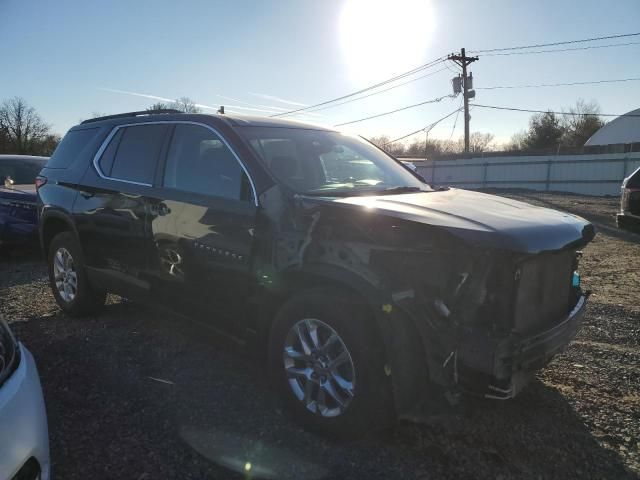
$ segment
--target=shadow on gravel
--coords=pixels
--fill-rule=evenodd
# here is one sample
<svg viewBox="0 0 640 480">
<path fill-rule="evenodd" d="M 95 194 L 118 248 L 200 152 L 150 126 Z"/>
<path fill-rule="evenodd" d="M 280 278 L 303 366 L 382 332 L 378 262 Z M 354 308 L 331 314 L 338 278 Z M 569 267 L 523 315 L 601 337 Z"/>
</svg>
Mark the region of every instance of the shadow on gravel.
<svg viewBox="0 0 640 480">
<path fill-rule="evenodd" d="M 2 264 L 2 277 L 0 277 L 0 289 L 8 285 L 15 286 L 34 282 L 33 269 L 33 264 L 41 264 L 43 271 L 43 278 L 46 278 L 46 267 L 39 250 L 35 248 L 8 246 L 0 246 L 0 264 Z"/>
<path fill-rule="evenodd" d="M 289 478 L 293 479 L 376 478 L 430 479 L 435 478 L 632 478 L 616 454 L 601 447 L 560 393 L 536 381 L 516 400 L 500 403 L 485 401 L 470 402 L 462 412 L 428 418 L 424 424 L 402 422 L 392 431 L 352 443 L 333 443 L 303 431 L 280 410 L 261 365 L 239 352 L 237 347 L 200 326 L 169 315 L 153 312 L 129 303 L 110 305 L 100 316 L 79 320 L 57 315 L 14 325 L 17 333 L 35 355 L 41 373 L 49 417 L 53 470 L 59 479 L 88 478 Z"/>
</svg>

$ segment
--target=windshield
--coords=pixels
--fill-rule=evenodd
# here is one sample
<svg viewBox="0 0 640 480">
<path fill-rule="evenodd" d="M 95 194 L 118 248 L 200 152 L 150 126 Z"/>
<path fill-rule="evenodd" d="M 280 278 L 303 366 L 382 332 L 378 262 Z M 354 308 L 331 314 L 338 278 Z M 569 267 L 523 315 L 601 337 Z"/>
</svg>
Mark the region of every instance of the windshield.
<svg viewBox="0 0 640 480">
<path fill-rule="evenodd" d="M 348 195 L 377 194 L 385 192 L 413 191 L 432 190 L 428 186 L 382 151 L 362 139 L 336 132 L 296 128 L 262 127 L 242 127 L 238 129 L 248 142 L 264 164 L 276 178 L 297 192 L 314 195 Z"/>
</svg>

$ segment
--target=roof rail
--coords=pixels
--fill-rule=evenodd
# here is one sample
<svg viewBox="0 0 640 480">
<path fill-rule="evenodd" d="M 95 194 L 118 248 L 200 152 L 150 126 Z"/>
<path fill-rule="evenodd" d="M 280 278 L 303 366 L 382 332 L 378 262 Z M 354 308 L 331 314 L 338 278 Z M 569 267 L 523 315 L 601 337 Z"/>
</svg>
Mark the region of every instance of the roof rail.
<svg viewBox="0 0 640 480">
<path fill-rule="evenodd" d="M 81 122 L 81 124 L 85 124 L 104 120 L 129 117 L 134 117 L 146 115 L 157 114 L 170 114 L 183 113 L 182 111 L 174 109 L 157 109 L 155 110 L 136 111 L 118 114 L 104 116 L 88 119 Z"/>
</svg>

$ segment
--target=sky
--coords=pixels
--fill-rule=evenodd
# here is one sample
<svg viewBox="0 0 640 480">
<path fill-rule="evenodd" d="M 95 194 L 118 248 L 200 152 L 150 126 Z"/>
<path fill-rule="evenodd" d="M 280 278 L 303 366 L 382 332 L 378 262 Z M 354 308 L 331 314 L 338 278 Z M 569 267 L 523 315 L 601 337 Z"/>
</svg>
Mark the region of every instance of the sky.
<svg viewBox="0 0 640 480">
<path fill-rule="evenodd" d="M 110 114 L 144 109 L 158 100 L 188 96 L 203 107 L 203 113 L 213 113 L 219 105 L 242 114 L 269 115 L 322 102 L 362 89 L 464 47 L 470 51 L 640 32 L 640 0 L 547 0 L 525 1 L 501 0 L 245 0 L 223 1 L 113 0 L 98 2 L 82 0 L 0 0 L 0 43 L 3 51 L 0 75 L 0 101 L 15 96 L 24 97 L 59 134 L 95 113 Z M 581 99 L 598 101 L 604 113 L 621 114 L 640 107 L 640 81 L 575 86 L 481 90 L 493 86 L 577 82 L 640 77 L 640 44 L 557 53 L 503 56 L 482 56 L 470 66 L 477 94 L 474 103 L 534 109 L 562 110 Z M 451 79 L 458 71 L 449 61 L 402 80 L 433 74 L 359 101 L 293 118 L 332 126 L 451 94 Z M 385 134 L 393 138 L 420 129 L 459 107 L 460 96 L 347 126 L 346 130 L 370 137 Z M 476 108 L 471 109 L 471 132 L 492 133 L 499 143 L 526 127 L 530 114 Z M 442 121 L 428 134 L 435 138 L 459 138 L 463 131 L 462 115 Z M 597 42 L 592 45 L 640 41 L 640 37 Z"/>
</svg>

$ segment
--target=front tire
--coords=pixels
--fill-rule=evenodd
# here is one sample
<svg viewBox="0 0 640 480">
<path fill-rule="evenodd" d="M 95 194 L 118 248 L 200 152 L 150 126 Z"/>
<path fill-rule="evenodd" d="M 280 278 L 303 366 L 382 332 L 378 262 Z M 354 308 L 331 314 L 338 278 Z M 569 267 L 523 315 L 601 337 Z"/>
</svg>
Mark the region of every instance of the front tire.
<svg viewBox="0 0 640 480">
<path fill-rule="evenodd" d="M 355 438 L 369 431 L 386 428 L 394 418 L 389 378 L 384 373 L 384 353 L 373 318 L 369 318 L 367 310 L 356 297 L 346 295 L 334 289 L 317 289 L 300 293 L 286 302 L 277 314 L 272 327 L 269 344 L 269 361 L 271 376 L 287 408 L 302 425 L 311 430 L 336 438 Z"/>
<path fill-rule="evenodd" d="M 47 259 L 50 285 L 56 302 L 64 312 L 71 316 L 83 316 L 96 311 L 104 306 L 107 293 L 93 289 L 87 277 L 84 260 L 79 242 L 72 232 L 64 232 L 55 236 L 51 242 Z"/>
</svg>

